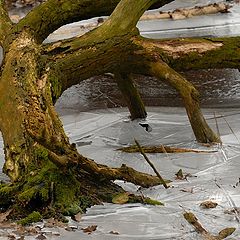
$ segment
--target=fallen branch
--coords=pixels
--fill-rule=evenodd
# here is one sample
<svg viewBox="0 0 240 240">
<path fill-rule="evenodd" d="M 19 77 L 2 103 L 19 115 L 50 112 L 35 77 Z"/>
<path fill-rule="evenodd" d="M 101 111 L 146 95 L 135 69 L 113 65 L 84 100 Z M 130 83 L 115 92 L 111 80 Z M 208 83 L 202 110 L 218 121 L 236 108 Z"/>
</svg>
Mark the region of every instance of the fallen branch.
<svg viewBox="0 0 240 240">
<path fill-rule="evenodd" d="M 165 188 L 167 189 L 168 187 L 165 181 L 161 176 L 153 164 L 146 155 L 144 151 L 136 139 L 135 138 L 135 142 L 137 146 L 138 147 L 140 152 L 151 167 L 154 171 L 158 177 Z"/>
<path fill-rule="evenodd" d="M 216 236 L 211 235 L 201 224 L 193 213 L 189 212 L 185 212 L 184 214 L 184 218 L 195 228 L 196 232 L 202 235 L 203 239 L 208 240 L 220 240 L 224 239 L 232 234 L 236 229 L 237 228 L 226 228 L 219 232 L 220 233 Z"/>
<path fill-rule="evenodd" d="M 231 7 L 229 4 L 221 3 L 214 3 L 204 6 L 196 6 L 192 8 L 181 9 L 177 9 L 171 12 L 161 12 L 163 11 L 155 12 L 150 12 L 143 15 L 140 19 L 141 20 L 145 20 L 164 19 L 168 19 L 179 20 L 195 16 L 197 16 L 209 14 L 224 13 L 228 13 Z"/>
<path fill-rule="evenodd" d="M 159 145 L 161 146 L 142 146 L 143 151 L 146 153 L 183 153 L 189 152 L 200 153 L 209 153 L 218 152 L 215 150 L 207 151 L 203 150 L 187 149 L 183 148 L 179 148 L 167 146 Z M 118 150 L 129 153 L 133 153 L 140 152 L 138 146 L 134 145 L 127 147 L 120 148 L 116 150 Z"/>
</svg>

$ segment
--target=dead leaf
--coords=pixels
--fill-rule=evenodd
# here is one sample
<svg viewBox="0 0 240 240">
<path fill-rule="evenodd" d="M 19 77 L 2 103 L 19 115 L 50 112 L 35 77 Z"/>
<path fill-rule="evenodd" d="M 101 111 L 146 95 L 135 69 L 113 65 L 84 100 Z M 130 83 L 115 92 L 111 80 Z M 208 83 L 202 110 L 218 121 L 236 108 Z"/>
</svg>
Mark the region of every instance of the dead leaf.
<svg viewBox="0 0 240 240">
<path fill-rule="evenodd" d="M 41 234 L 37 236 L 36 239 L 39 240 L 43 240 L 47 239 L 45 235 L 44 237 L 44 234 Z"/>
<path fill-rule="evenodd" d="M 118 235 L 119 235 L 119 232 L 113 231 L 108 232 L 111 234 Z"/>
<path fill-rule="evenodd" d="M 176 180 L 187 180 L 188 177 L 197 177 L 195 176 L 194 176 L 190 173 L 183 174 L 183 172 L 181 168 L 175 175 L 176 175 Z"/>
<path fill-rule="evenodd" d="M 81 228 L 81 231 L 82 229 L 84 233 L 86 233 L 90 234 L 95 231 L 96 231 L 97 227 L 97 225 L 91 225 L 93 226 L 89 226 L 86 228 Z"/>
<path fill-rule="evenodd" d="M 175 175 L 176 175 L 176 179 L 183 180 L 184 178 L 183 172 L 181 168 Z"/>
<path fill-rule="evenodd" d="M 183 192 L 193 193 L 193 188 L 185 189 L 187 188 L 179 190 Z"/>
<path fill-rule="evenodd" d="M 74 219 L 76 222 L 80 222 L 82 217 L 82 214 L 79 212 L 78 214 L 74 215 Z"/>
<path fill-rule="evenodd" d="M 8 239 L 11 240 L 15 240 L 17 238 L 13 235 L 8 235 Z"/>
<path fill-rule="evenodd" d="M 224 213 L 227 214 L 233 215 L 236 214 L 240 214 L 240 208 L 236 207 L 233 207 L 235 208 L 225 210 Z"/>
<path fill-rule="evenodd" d="M 7 218 L 12 211 L 12 209 L 9 210 L 5 212 L 1 213 L 0 214 L 0 223 L 2 223 L 8 220 L 7 219 Z"/>
<path fill-rule="evenodd" d="M 210 201 L 205 201 L 201 203 L 200 206 L 205 209 L 216 208 L 218 204 L 218 203 Z"/>
<path fill-rule="evenodd" d="M 117 204 L 123 204 L 128 202 L 129 198 L 129 193 L 125 192 L 123 193 L 121 193 L 117 195 L 114 197 L 113 196 L 112 203 Z"/>
<path fill-rule="evenodd" d="M 54 227 L 58 227 L 63 228 L 67 226 L 67 224 L 57 220 L 53 218 L 49 218 L 51 219 L 48 219 L 46 223 L 45 222 L 44 227 L 52 228 Z"/>
<path fill-rule="evenodd" d="M 226 238 L 232 234 L 236 229 L 237 228 L 232 227 L 234 228 L 226 228 L 220 231 L 218 237 L 219 239 L 223 239 Z"/>
</svg>

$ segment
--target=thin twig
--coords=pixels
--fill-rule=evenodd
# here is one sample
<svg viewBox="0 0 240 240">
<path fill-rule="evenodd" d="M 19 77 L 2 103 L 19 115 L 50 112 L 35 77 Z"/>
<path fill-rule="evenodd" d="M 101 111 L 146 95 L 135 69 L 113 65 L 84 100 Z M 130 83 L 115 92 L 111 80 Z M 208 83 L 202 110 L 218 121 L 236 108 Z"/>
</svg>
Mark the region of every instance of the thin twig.
<svg viewBox="0 0 240 240">
<path fill-rule="evenodd" d="M 50 207 L 52 207 L 54 203 L 54 182 L 51 182 L 50 189 L 50 199 L 51 197 Z"/>
<path fill-rule="evenodd" d="M 214 117 L 206 118 L 206 120 L 212 120 L 216 118 L 222 118 L 231 116 L 240 115 L 240 112 L 236 112 L 238 113 L 234 113 L 223 115 L 218 116 Z"/>
<path fill-rule="evenodd" d="M 164 145 L 161 144 L 161 148 L 162 147 L 164 153 L 165 153 L 169 160 L 171 160 L 171 159 L 167 151 L 166 152 L 166 147 L 165 149 Z"/>
<path fill-rule="evenodd" d="M 134 139 L 136 144 L 138 147 L 140 152 L 151 167 L 154 171 L 155 173 L 158 177 L 163 185 L 166 189 L 170 187 L 169 186 L 168 187 L 165 181 L 161 176 L 153 164 L 146 155 L 139 143 L 136 139 Z"/>
<path fill-rule="evenodd" d="M 214 118 L 216 123 L 217 133 L 219 137 L 219 138 L 221 141 L 220 132 L 217 119 L 216 116 L 216 112 L 214 112 Z M 222 147 L 222 140 L 220 144 L 221 144 Z"/>
<path fill-rule="evenodd" d="M 239 139 L 235 133 L 226 119 L 226 118 L 223 117 L 224 120 L 233 134 L 237 140 L 240 145 L 240 140 Z"/>
</svg>

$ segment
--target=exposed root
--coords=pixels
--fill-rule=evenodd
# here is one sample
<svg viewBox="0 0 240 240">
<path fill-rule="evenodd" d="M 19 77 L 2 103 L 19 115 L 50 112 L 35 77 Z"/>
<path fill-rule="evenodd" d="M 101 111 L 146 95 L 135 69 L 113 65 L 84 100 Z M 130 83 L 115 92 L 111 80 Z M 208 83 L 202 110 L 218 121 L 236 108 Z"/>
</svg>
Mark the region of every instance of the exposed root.
<svg viewBox="0 0 240 240">
<path fill-rule="evenodd" d="M 118 179 L 131 182 L 144 187 L 148 187 L 160 184 L 158 177 L 136 171 L 132 168 L 123 165 L 119 168 L 110 168 L 106 166 L 97 164 L 93 161 L 83 157 L 78 153 L 79 161 L 74 160 L 68 164 L 67 168 L 62 169 L 57 165 L 51 161 L 51 156 L 47 156 L 46 151 L 44 156 L 37 156 L 42 158 L 42 164 L 39 166 L 32 166 L 30 172 L 25 174 L 18 182 L 0 185 L 0 208 L 4 211 L 8 209 L 12 209 L 11 213 L 9 217 L 15 219 L 28 217 L 22 223 L 24 224 L 35 219 L 36 214 L 31 215 L 34 211 L 39 212 L 38 217 L 41 216 L 47 218 L 52 217 L 56 217 L 61 220 L 64 220 L 63 215 L 74 215 L 79 212 L 84 212 L 89 207 L 96 204 L 102 204 L 102 202 L 112 202 L 113 196 L 120 193 L 124 193 L 124 190 L 119 186 L 115 184 L 112 180 Z M 129 203 L 138 202 L 145 204 L 159 204 L 151 199 L 139 196 L 131 195 L 128 200 Z"/>
<path fill-rule="evenodd" d="M 142 150 L 143 149 L 145 153 L 185 153 L 189 152 L 198 153 L 209 153 L 218 152 L 214 150 L 209 151 L 203 150 L 197 150 L 193 149 L 179 148 L 167 146 L 160 145 L 158 146 L 142 146 Z M 120 148 L 118 149 L 117 150 L 129 153 L 134 153 L 139 152 L 139 148 L 135 145 L 132 145 L 132 146 Z"/>
</svg>

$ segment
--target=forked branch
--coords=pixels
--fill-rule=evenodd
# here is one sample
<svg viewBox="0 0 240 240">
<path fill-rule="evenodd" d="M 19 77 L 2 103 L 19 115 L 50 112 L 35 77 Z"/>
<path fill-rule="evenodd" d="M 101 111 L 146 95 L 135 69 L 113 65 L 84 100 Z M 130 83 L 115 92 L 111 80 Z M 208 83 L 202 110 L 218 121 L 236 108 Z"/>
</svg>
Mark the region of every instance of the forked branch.
<svg viewBox="0 0 240 240">
<path fill-rule="evenodd" d="M 41 43 L 48 35 L 56 30 L 60 27 L 66 24 L 91 18 L 101 16 L 107 16 L 111 14 L 117 5 L 121 0 L 60 0 L 49 0 L 34 9 L 24 18 L 17 24 L 15 31 L 20 31 L 24 28 L 29 28 L 36 40 Z M 164 0 L 160 1 L 154 0 L 149 0 L 147 1 L 141 1 L 147 3 L 140 9 L 140 13 L 142 13 L 154 3 L 157 3 L 153 6 L 158 7 L 162 6 L 167 3 L 174 1 L 172 0 Z M 125 10 L 130 8 L 129 7 L 125 8 L 130 4 L 135 6 L 139 6 L 139 1 L 135 0 L 131 1 L 127 1 L 127 6 L 124 2 Z M 130 23 L 132 21 L 124 19 L 125 21 Z M 119 22 L 114 21 L 117 26 Z M 135 13 L 138 9 L 133 9 Z M 119 15 L 123 16 L 120 11 Z M 133 13 L 130 10 L 129 13 Z M 134 24 L 136 23 L 137 19 Z"/>
</svg>

